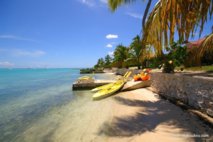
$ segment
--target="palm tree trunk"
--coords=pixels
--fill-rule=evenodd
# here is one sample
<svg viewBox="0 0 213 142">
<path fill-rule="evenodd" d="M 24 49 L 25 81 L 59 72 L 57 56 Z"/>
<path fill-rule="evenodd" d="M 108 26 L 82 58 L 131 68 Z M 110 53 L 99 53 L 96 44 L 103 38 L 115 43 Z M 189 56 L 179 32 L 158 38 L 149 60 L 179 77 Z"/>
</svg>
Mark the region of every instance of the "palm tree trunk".
<svg viewBox="0 0 213 142">
<path fill-rule="evenodd" d="M 146 6 L 146 7 L 142 21 L 142 22 L 143 32 L 145 28 L 145 26 L 146 18 L 148 14 L 150 6 L 151 6 L 152 0 L 149 0 Z"/>
<path fill-rule="evenodd" d="M 140 59 L 138 57 L 137 62 L 137 66 L 139 70 L 140 68 Z"/>
<path fill-rule="evenodd" d="M 140 69 L 140 65 L 138 65 L 138 69 Z"/>
</svg>

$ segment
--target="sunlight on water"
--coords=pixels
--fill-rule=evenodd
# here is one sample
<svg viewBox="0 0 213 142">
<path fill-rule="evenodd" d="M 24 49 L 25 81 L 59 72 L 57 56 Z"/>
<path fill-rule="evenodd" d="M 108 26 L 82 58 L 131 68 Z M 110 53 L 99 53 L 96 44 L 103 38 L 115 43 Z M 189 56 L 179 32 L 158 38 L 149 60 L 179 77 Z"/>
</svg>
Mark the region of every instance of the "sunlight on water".
<svg viewBox="0 0 213 142">
<path fill-rule="evenodd" d="M 60 133 L 63 133 L 63 131 L 67 131 L 72 125 L 72 119 L 78 117 L 80 118 L 81 116 L 75 114 L 75 113 L 78 109 L 80 106 L 84 105 L 87 100 L 91 99 L 88 91 L 79 91 L 74 100 L 66 104 L 65 104 L 55 107 L 52 108 L 41 117 L 40 117 L 28 126 L 16 140 L 20 142 L 25 141 L 54 141 L 54 136 Z M 65 123 L 67 124 L 63 126 L 64 122 Z M 61 128 L 64 130 L 59 130 Z"/>
<path fill-rule="evenodd" d="M 69 131 L 70 127 L 70 123 L 72 123 L 72 119 L 81 116 L 76 116 L 75 114 L 82 105 L 89 102 L 92 102 L 91 97 L 91 91 L 72 91 L 72 84 L 80 75 L 78 69 L 14 69 L 10 70 L 4 69 L 0 69 L 0 135 L 0 141 L 3 142 L 12 142 L 10 141 L 22 142 L 53 141 L 55 135 L 59 137 L 65 131 Z M 108 74 L 97 74 L 92 76 L 97 79 L 111 79 L 115 76 Z M 58 135 L 55 133 L 59 131 Z"/>
<path fill-rule="evenodd" d="M 28 69 L 18 69 L 8 70 L 2 69 L 0 72 L 0 87 L 0 125 L 0 141 L 17 141 L 27 129 L 31 127 L 35 122 L 43 118 L 45 122 L 49 121 L 48 114 L 56 108 L 60 109 L 64 105 L 68 104 L 71 100 L 75 98 L 73 93 L 71 89 L 72 82 L 79 76 L 78 70 L 66 69 L 40 69 L 34 70 Z M 45 129 L 45 125 L 41 122 L 40 126 L 41 126 Z M 57 119 L 53 120 L 57 122 Z M 36 139 L 32 141 L 37 141 Z M 40 130 L 37 131 L 40 133 Z"/>
</svg>

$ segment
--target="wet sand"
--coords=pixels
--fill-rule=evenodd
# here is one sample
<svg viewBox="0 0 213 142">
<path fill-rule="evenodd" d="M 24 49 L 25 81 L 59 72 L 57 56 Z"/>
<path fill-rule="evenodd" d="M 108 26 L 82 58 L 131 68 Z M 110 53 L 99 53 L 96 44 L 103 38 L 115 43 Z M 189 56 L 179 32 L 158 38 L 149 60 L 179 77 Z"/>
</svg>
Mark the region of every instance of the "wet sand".
<svg viewBox="0 0 213 142">
<path fill-rule="evenodd" d="M 22 136 L 19 137 L 19 141 L 35 141 L 37 140 L 42 141 L 65 142 L 138 142 L 145 141 L 151 142 L 153 141 L 164 142 L 168 141 L 177 142 L 208 140 L 212 140 L 213 130 L 201 121 L 195 116 L 187 112 L 165 100 L 160 99 L 158 95 L 146 89 L 140 89 L 126 92 L 121 92 L 108 98 L 98 101 L 92 101 L 91 97 L 92 94 L 88 92 L 81 96 L 78 96 L 76 100 L 71 103 L 61 107 L 60 111 L 52 113 L 49 113 L 49 116 L 45 116 L 25 131 Z M 53 113 L 55 118 L 46 120 L 47 117 L 53 118 Z M 60 120 L 60 123 L 56 123 L 56 119 Z M 205 138 L 199 138 L 203 134 Z"/>
</svg>

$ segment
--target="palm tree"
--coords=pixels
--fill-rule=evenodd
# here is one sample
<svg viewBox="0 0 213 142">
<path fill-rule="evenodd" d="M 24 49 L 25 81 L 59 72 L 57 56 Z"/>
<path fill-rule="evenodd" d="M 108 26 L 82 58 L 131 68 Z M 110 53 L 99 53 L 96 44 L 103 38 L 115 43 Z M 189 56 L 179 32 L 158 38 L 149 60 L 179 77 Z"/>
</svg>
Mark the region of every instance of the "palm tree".
<svg viewBox="0 0 213 142">
<path fill-rule="evenodd" d="M 105 63 L 103 58 L 99 58 L 101 59 L 98 59 L 98 61 L 96 65 L 95 64 L 94 68 L 103 68 Z"/>
<path fill-rule="evenodd" d="M 153 9 L 150 13 L 147 21 L 143 23 L 143 27 L 142 44 L 149 44 L 153 45 L 156 50 L 158 54 L 162 54 L 162 49 L 170 44 L 174 41 L 174 37 L 175 31 L 177 31 L 180 39 L 184 40 L 182 41 L 188 40 L 189 37 L 195 35 L 193 34 L 198 28 L 201 36 L 205 22 L 207 22 L 209 17 L 211 17 L 213 13 L 213 0 L 159 0 Z M 122 4 L 127 4 L 136 0 L 108 0 L 109 5 L 112 10 L 114 10 Z M 211 35 L 204 43 L 202 47 L 206 50 L 211 50 L 212 46 L 207 46 L 209 45 L 205 43 L 211 43 L 212 39 Z M 145 21 L 148 11 L 144 13 L 143 21 Z M 146 10 L 150 7 L 147 5 Z M 148 4 L 151 3 L 149 0 Z M 205 52 L 201 52 L 201 54 L 203 53 Z"/>
<path fill-rule="evenodd" d="M 188 40 L 189 37 L 194 35 L 194 33 L 200 26 L 200 34 L 202 33 L 205 22 L 208 20 L 208 11 L 211 16 L 213 12 L 213 1 L 208 0 L 202 1 L 203 0 L 193 1 L 187 0 L 183 1 L 179 0 L 172 0 L 168 1 L 166 0 L 162 0 L 157 3 L 155 7 L 150 14 L 148 19 L 147 20 L 144 32 L 143 33 L 143 38 L 144 42 L 149 43 L 155 46 L 156 50 L 157 48 L 159 52 L 162 51 L 162 48 L 165 44 L 166 46 L 170 44 L 174 41 L 174 34 L 176 30 L 179 36 L 179 39 L 182 39 L 183 41 Z"/>
<path fill-rule="evenodd" d="M 117 63 L 119 68 L 122 67 L 126 66 L 125 65 L 126 58 L 127 60 L 128 58 L 128 48 L 124 46 L 121 44 L 117 46 L 114 52 L 114 62 L 116 62 Z"/>
<path fill-rule="evenodd" d="M 130 56 L 129 60 L 133 60 L 137 62 L 136 63 L 138 67 L 138 69 L 140 69 L 141 63 L 141 61 L 144 49 L 143 51 L 142 48 L 143 47 L 141 43 L 141 40 L 139 35 L 137 35 L 137 36 L 133 38 L 133 41 L 130 46 L 130 50 L 129 52 Z"/>
<path fill-rule="evenodd" d="M 107 67 L 110 67 L 112 62 L 112 57 L 111 59 L 110 55 L 106 55 L 105 58 L 105 65 L 103 66 Z"/>
<path fill-rule="evenodd" d="M 136 1 L 134 0 L 108 0 L 109 7 L 110 7 L 112 11 L 115 11 L 118 7 L 119 6 L 123 4 L 125 4 L 130 3 Z M 145 28 L 145 24 L 146 18 L 148 14 L 148 12 L 152 2 L 152 0 L 149 0 L 146 6 L 146 8 L 143 16 L 142 23 L 143 31 Z"/>
</svg>

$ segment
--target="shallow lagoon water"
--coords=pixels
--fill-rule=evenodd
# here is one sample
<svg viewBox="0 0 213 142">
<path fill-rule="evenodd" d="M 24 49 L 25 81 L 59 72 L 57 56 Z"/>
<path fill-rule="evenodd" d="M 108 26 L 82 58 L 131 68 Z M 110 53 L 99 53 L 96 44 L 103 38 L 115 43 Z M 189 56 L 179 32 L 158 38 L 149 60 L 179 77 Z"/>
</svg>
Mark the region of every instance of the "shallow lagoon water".
<svg viewBox="0 0 213 142">
<path fill-rule="evenodd" d="M 0 69 L 0 135 L 0 141 L 8 142 L 13 141 L 51 141 L 51 133 L 57 130 L 57 127 L 63 119 L 64 116 L 71 115 L 78 108 L 77 106 L 87 100 L 90 100 L 92 94 L 88 91 L 77 91 L 73 92 L 71 87 L 73 82 L 80 76 L 79 69 Z M 99 74 L 94 76 L 95 78 L 102 79 L 113 77 L 110 75 L 103 75 Z"/>
</svg>

